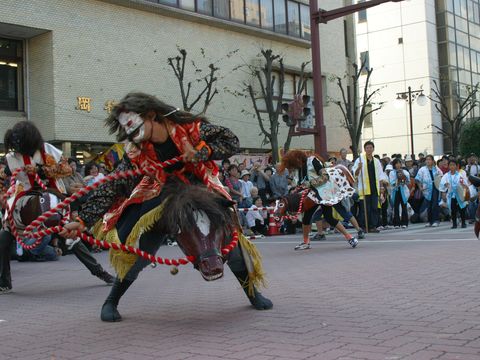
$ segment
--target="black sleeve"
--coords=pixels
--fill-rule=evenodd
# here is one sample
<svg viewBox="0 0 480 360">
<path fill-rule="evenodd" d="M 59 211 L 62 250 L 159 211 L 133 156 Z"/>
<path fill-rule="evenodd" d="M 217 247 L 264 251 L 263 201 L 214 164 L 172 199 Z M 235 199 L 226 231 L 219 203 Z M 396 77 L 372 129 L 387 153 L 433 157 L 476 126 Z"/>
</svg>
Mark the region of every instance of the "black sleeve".
<svg viewBox="0 0 480 360">
<path fill-rule="evenodd" d="M 207 144 L 211 151 L 210 157 L 208 155 L 208 151 L 203 153 L 203 158 L 199 160 L 221 160 L 226 159 L 239 152 L 239 140 L 235 134 L 230 130 L 224 127 L 205 123 L 201 123 L 200 128 L 200 135 L 202 140 Z M 201 154 L 203 149 L 199 150 Z"/>
<path fill-rule="evenodd" d="M 316 158 L 314 159 L 313 159 L 312 163 L 314 167 L 317 174 L 320 174 L 320 172 L 323 168 L 323 166 L 321 162 Z"/>
<path fill-rule="evenodd" d="M 123 179 L 120 179 L 108 182 L 102 185 L 91 193 L 90 193 L 87 201 L 82 206 L 79 212 L 79 216 L 88 228 L 97 222 L 100 217 L 104 215 L 119 198 L 128 197 L 136 186 L 140 181 L 142 177 L 140 176 Z M 117 167 L 115 172 L 119 172 L 134 169 L 133 165 L 125 154 L 124 157 Z"/>
</svg>

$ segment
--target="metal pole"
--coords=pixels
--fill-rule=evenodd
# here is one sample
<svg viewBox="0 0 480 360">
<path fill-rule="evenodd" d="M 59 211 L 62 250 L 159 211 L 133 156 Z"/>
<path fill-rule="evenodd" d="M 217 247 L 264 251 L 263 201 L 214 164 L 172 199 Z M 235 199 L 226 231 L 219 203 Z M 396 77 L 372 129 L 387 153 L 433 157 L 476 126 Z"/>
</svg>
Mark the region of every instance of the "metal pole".
<svg viewBox="0 0 480 360">
<path fill-rule="evenodd" d="M 409 107 L 410 127 L 410 133 L 411 149 L 411 153 L 412 157 L 415 153 L 414 148 L 414 144 L 413 125 L 412 106 L 412 93 L 410 85 L 408 88 L 408 99 Z"/>
<path fill-rule="evenodd" d="M 324 124 L 323 106 L 322 80 L 319 30 L 318 17 L 318 0 L 311 0 L 310 3 L 311 38 L 312 68 L 314 95 L 315 127 L 314 141 L 315 147 L 315 152 L 322 156 L 325 161 L 328 157 L 327 151 L 326 128 Z"/>
</svg>

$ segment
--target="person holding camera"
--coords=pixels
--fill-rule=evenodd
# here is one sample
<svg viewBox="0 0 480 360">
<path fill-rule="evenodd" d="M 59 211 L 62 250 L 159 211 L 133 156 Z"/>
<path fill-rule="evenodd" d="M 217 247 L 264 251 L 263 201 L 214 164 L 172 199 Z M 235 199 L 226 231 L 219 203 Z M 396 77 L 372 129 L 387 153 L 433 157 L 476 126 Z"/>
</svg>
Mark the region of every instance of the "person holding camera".
<svg viewBox="0 0 480 360">
<path fill-rule="evenodd" d="M 410 182 L 410 173 L 402 168 L 402 164 L 400 159 L 397 158 L 393 160 L 392 165 L 394 169 L 390 172 L 389 177 L 390 184 L 392 188 L 391 201 L 393 203 L 394 213 L 393 224 L 395 228 L 407 228 L 408 224 L 408 216 L 407 205 L 410 193 L 410 191 L 407 184 Z M 400 219 L 399 210 L 400 206 L 402 212 Z"/>
</svg>

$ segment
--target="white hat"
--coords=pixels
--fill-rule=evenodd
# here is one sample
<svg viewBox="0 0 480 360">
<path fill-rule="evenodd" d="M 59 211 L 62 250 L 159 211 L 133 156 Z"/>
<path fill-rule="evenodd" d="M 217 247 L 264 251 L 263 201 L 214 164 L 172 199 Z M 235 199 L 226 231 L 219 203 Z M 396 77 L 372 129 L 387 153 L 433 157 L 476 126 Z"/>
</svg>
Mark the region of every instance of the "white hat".
<svg viewBox="0 0 480 360">
<path fill-rule="evenodd" d="M 240 178 L 241 178 L 246 175 L 250 175 L 250 172 L 247 170 L 243 170 L 241 173 Z"/>
<path fill-rule="evenodd" d="M 389 170 L 393 170 L 393 166 L 390 164 L 388 164 L 385 169 L 385 171 Z"/>
<path fill-rule="evenodd" d="M 405 162 L 412 161 L 413 161 L 412 157 L 409 155 L 408 154 L 405 158 Z"/>
</svg>

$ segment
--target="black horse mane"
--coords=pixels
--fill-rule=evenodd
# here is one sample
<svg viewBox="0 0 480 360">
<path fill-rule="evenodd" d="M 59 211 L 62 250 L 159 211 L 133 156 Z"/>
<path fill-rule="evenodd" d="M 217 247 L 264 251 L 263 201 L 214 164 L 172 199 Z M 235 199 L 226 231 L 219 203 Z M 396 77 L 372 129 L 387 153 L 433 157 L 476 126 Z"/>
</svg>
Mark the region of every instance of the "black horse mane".
<svg viewBox="0 0 480 360">
<path fill-rule="evenodd" d="M 291 193 L 283 197 L 286 199 L 287 205 L 286 211 L 295 211 L 299 210 L 301 197 L 299 193 Z"/>
<path fill-rule="evenodd" d="M 201 210 L 205 212 L 215 229 L 223 228 L 232 221 L 231 211 L 227 208 L 234 203 L 213 192 L 208 190 L 206 186 L 196 185 L 187 185 L 181 182 L 176 181 L 165 186 L 162 192 L 162 196 L 168 197 L 164 212 L 160 221 L 163 231 L 170 234 L 176 234 L 179 230 L 186 233 L 196 226 L 196 221 L 194 215 L 194 210 Z"/>
</svg>

